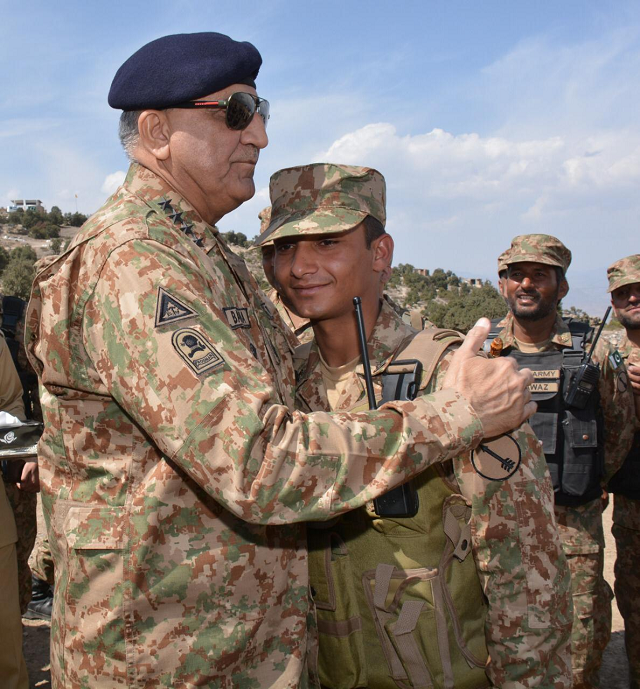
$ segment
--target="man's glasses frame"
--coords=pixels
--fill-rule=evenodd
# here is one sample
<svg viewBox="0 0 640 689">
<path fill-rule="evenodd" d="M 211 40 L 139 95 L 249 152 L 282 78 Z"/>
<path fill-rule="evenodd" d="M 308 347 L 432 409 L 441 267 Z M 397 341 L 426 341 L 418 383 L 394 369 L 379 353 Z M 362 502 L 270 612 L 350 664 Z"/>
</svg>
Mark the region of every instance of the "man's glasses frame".
<svg viewBox="0 0 640 689">
<path fill-rule="evenodd" d="M 247 92 L 235 92 L 225 100 L 210 101 L 206 100 L 191 101 L 171 106 L 172 108 L 187 109 L 225 109 L 225 119 L 227 127 L 233 130 L 242 130 L 248 127 L 256 113 L 262 117 L 265 128 L 269 119 L 269 101 Z"/>
</svg>

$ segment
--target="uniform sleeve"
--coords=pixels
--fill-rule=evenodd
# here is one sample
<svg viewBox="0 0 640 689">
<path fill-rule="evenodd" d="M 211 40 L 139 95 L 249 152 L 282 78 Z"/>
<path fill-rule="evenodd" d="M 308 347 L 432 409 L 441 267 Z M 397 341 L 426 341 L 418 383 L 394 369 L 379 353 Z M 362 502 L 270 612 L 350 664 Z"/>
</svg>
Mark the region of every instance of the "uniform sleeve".
<svg viewBox="0 0 640 689">
<path fill-rule="evenodd" d="M 571 689 L 570 636 L 572 617 L 569 567 L 562 548 L 554 514 L 553 490 L 545 459 L 538 440 L 527 423 L 509 434 L 518 445 L 521 456 L 520 465 L 507 480 L 492 480 L 478 473 L 479 459 L 466 452 L 454 459 L 454 469 L 461 492 L 472 505 L 471 527 L 473 552 L 488 604 L 488 611 L 485 629 L 487 646 L 491 660 L 487 673 L 493 686 L 509 689 L 537 687 Z M 436 370 L 435 385 L 440 385 L 451 355 L 448 351 Z M 504 457 L 503 442 L 499 439 L 489 444 Z"/>
<path fill-rule="evenodd" d="M 26 420 L 23 397 L 23 390 L 19 376 L 4 337 L 0 336 L 0 411 L 4 411 L 22 420 Z"/>
<path fill-rule="evenodd" d="M 634 431 L 635 407 L 632 390 L 624 362 L 619 358 L 612 357 L 614 350 L 609 343 L 600 339 L 596 346 L 593 358 L 594 362 L 600 364 L 601 372 L 598 385 L 604 417 L 605 447 L 605 484 L 621 467 L 632 446 Z"/>
<path fill-rule="evenodd" d="M 275 524 L 326 519 L 339 512 L 358 507 L 435 462 L 445 460 L 476 444 L 482 435 L 481 422 L 463 398 L 449 390 L 412 402 L 392 403 L 383 411 L 359 414 L 299 413 L 277 403 L 273 380 L 225 320 L 219 283 L 190 260 L 151 240 L 133 240 L 112 253 L 85 308 L 82 328 L 85 350 L 106 390 L 141 427 L 165 456 L 176 463 L 225 508 L 248 522 Z M 173 299 L 175 319 L 157 320 L 160 287 Z"/>
</svg>

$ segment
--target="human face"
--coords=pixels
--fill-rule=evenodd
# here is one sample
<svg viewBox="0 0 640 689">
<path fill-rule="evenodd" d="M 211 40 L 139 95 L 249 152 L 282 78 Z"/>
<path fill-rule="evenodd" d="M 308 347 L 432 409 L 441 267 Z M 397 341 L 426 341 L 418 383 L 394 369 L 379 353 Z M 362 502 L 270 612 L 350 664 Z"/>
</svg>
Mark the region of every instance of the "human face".
<svg viewBox="0 0 640 689">
<path fill-rule="evenodd" d="M 640 329 L 640 283 L 632 283 L 618 288 L 612 292 L 611 299 L 612 305 L 618 319 L 625 329 L 630 330 L 636 330 Z"/>
<path fill-rule="evenodd" d="M 248 127 L 242 130 L 231 130 L 226 126 L 224 109 L 202 110 L 168 109 L 166 113 L 170 129 L 170 155 L 167 165 L 174 181 L 187 200 L 201 213 L 206 221 L 213 224 L 254 195 L 255 189 L 253 177 L 260 150 L 269 144 L 262 117 L 254 117 Z M 245 85 L 236 84 L 206 96 L 202 100 L 223 100 L 233 93 L 242 91 L 256 95 L 255 89 Z"/>
<path fill-rule="evenodd" d="M 274 246 L 271 244 L 262 247 L 262 265 L 265 276 L 269 284 L 273 287 L 275 283 L 274 272 L 274 264 L 275 250 Z"/>
<path fill-rule="evenodd" d="M 503 294 L 506 298 L 511 311 L 516 318 L 529 321 L 537 321 L 549 316 L 555 312 L 558 303 L 568 292 L 568 286 L 565 279 L 558 283 L 556 270 L 554 266 L 532 262 L 523 262 L 509 265 Z"/>
<path fill-rule="evenodd" d="M 348 232 L 336 234 L 305 235 L 275 240 L 275 274 L 276 286 L 284 301 L 289 304 L 297 315 L 309 319 L 313 322 L 354 317 L 353 296 L 361 296 L 363 303 L 378 303 L 381 277 L 384 266 L 378 254 L 377 245 L 381 238 L 374 240 L 370 249 L 366 249 L 364 225 L 360 224 Z"/>
</svg>

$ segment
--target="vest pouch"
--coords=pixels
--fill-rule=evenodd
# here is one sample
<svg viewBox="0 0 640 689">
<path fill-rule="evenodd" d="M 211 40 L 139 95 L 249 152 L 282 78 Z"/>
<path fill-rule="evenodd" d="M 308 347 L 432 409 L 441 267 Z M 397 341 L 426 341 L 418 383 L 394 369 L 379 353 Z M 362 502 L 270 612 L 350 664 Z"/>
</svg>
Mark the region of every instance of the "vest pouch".
<svg viewBox="0 0 640 689">
<path fill-rule="evenodd" d="M 392 565 L 380 564 L 375 571 L 369 570 L 363 574 L 363 585 L 366 599 L 371 611 L 379 640 L 383 650 L 385 665 L 381 662 L 369 668 L 370 684 L 382 689 L 454 689 L 454 681 L 446 619 L 443 586 L 438 569 L 425 568 L 401 570 Z"/>
<path fill-rule="evenodd" d="M 632 448 L 619 471 L 612 477 L 607 487 L 608 491 L 636 500 L 640 500 L 640 432 L 637 432 L 634 437 Z"/>
<path fill-rule="evenodd" d="M 562 492 L 569 497 L 580 498 L 584 503 L 594 499 L 600 495 L 600 482 L 603 472 L 602 462 L 599 456 L 598 445 L 598 435 L 597 420 L 589 418 L 590 414 L 576 409 L 567 409 L 563 423 L 565 442 L 565 448 L 562 478 Z"/>
<path fill-rule="evenodd" d="M 317 614 L 318 640 L 319 644 L 318 657 L 319 674 L 322 685 L 334 689 L 353 689 L 367 686 L 367 676 L 361 619 L 356 594 L 349 552 L 342 538 L 333 531 L 318 529 L 308 529 L 310 583 Z"/>
<path fill-rule="evenodd" d="M 547 456 L 555 455 L 557 447 L 558 425 L 558 414 L 554 412 L 538 412 L 528 421 L 532 428 L 538 439 L 542 444 L 543 453 Z"/>
</svg>

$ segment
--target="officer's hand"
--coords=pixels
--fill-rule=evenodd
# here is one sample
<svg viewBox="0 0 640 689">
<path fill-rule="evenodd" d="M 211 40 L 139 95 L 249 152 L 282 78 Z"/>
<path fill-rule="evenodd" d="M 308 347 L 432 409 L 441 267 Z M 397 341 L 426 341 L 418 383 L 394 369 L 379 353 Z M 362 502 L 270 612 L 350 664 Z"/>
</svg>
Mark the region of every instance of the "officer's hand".
<svg viewBox="0 0 640 689">
<path fill-rule="evenodd" d="M 479 416 L 483 426 L 485 437 L 495 437 L 516 428 L 536 411 L 537 405 L 531 401 L 531 394 L 528 387 L 533 381 L 533 375 L 529 369 L 518 370 L 515 360 L 511 358 L 488 359 L 476 356 L 490 330 L 490 321 L 482 317 L 468 334 L 464 342 L 452 358 L 443 386 L 445 388 L 453 388 L 465 397 Z"/>
<path fill-rule="evenodd" d="M 36 493 L 40 490 L 38 466 L 37 462 L 26 462 L 23 468 L 20 482 L 17 485 L 19 489 L 28 492 Z"/>
</svg>

